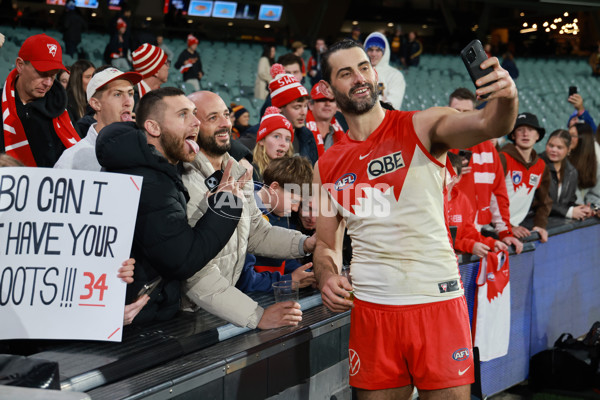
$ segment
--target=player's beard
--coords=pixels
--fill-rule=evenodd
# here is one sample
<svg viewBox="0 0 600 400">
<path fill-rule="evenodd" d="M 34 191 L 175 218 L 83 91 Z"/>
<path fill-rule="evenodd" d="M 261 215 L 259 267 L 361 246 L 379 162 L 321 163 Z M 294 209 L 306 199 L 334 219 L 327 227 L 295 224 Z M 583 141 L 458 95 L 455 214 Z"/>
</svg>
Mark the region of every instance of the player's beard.
<svg viewBox="0 0 600 400">
<path fill-rule="evenodd" d="M 372 109 L 378 100 L 378 95 L 371 83 L 366 82 L 364 83 L 355 85 L 349 92 L 347 95 L 337 90 L 333 86 L 331 86 L 337 105 L 343 113 L 358 115 L 364 114 Z M 370 96 L 359 101 L 353 101 L 351 98 L 351 93 L 360 88 L 365 86 L 369 88 L 370 92 Z"/>
<path fill-rule="evenodd" d="M 231 139 L 226 144 L 220 145 L 216 142 L 215 135 L 225 133 L 230 134 L 231 133 L 229 129 L 220 129 L 210 136 L 206 137 L 200 131 L 197 141 L 201 149 L 208 154 L 216 156 L 220 156 L 228 152 L 231 148 Z"/>
</svg>

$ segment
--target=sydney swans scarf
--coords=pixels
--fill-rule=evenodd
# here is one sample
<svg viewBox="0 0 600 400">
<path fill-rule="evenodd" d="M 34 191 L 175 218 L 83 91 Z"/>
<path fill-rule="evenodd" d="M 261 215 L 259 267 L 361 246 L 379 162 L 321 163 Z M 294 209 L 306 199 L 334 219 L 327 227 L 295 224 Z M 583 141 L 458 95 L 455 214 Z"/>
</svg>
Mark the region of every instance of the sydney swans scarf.
<svg viewBox="0 0 600 400">
<path fill-rule="evenodd" d="M 2 109 L 5 149 L 5 153 L 21 161 L 27 166 L 37 166 L 30 148 L 28 140 L 22 124 L 17 114 L 15 99 L 15 83 L 17 75 L 17 71 L 15 68 L 8 76 L 4 85 L 2 96 Z M 60 116 L 56 117 L 52 120 L 55 132 L 67 149 L 80 140 L 80 138 L 72 124 L 66 109 Z"/>
</svg>

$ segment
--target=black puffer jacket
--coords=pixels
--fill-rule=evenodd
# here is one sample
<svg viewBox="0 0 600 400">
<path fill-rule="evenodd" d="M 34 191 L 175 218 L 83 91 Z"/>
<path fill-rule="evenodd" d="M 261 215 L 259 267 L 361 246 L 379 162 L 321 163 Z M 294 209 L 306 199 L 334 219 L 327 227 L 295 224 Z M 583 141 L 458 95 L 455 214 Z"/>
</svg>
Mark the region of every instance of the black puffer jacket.
<svg viewBox="0 0 600 400">
<path fill-rule="evenodd" d="M 96 147 L 96 156 L 106 171 L 142 176 L 143 180 L 131 254 L 136 260 L 134 282 L 127 288 L 127 303 L 134 301 L 143 285 L 160 275 L 163 280 L 157 289 L 152 293 L 150 301 L 135 319 L 134 324 L 158 319 L 163 320 L 173 317 L 179 308 L 180 300 L 180 281 L 187 279 L 206 265 L 228 242 L 236 227 L 242 211 L 241 205 L 236 209 L 233 194 L 221 192 L 210 197 L 208 211 L 193 228 L 188 225 L 186 206 L 189 197 L 176 167 L 168 162 L 153 146 L 148 145 L 145 133 L 132 122 L 118 122 L 105 127 L 98 136 Z"/>
</svg>

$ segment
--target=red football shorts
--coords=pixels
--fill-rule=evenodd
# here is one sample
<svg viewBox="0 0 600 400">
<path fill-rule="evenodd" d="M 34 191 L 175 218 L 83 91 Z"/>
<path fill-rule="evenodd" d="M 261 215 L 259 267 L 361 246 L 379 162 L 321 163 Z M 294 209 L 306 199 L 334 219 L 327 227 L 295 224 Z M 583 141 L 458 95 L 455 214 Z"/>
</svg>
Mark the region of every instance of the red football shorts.
<svg viewBox="0 0 600 400">
<path fill-rule="evenodd" d="M 474 383 L 474 369 L 472 353 L 472 344 L 467 306 L 464 295 L 454 299 L 424 304 L 402 306 L 374 304 L 355 299 L 351 315 L 350 340 L 349 345 L 350 385 L 359 389 L 374 390 L 403 387 L 411 384 L 422 390 L 435 390 Z"/>
</svg>

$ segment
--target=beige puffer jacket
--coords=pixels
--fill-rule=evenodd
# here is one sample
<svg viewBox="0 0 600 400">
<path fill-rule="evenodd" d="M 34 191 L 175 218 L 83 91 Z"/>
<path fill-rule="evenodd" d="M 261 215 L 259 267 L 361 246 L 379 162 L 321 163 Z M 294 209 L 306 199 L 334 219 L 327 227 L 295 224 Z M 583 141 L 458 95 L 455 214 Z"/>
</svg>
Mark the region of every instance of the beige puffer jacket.
<svg viewBox="0 0 600 400">
<path fill-rule="evenodd" d="M 306 236 L 297 231 L 272 226 L 262 217 L 262 213 L 255 203 L 252 181 L 244 186 L 243 212 L 236 230 L 227 244 L 205 267 L 183 283 L 184 308 L 190 307 L 194 309 L 200 307 L 217 316 L 239 326 L 256 328 L 264 311 L 255 301 L 234 286 L 243 270 L 246 253 L 276 258 L 298 258 L 304 255 L 302 249 Z M 208 189 L 204 182 L 215 170 L 205 155 L 199 152 L 193 162 L 184 164 L 183 181 L 191 196 L 187 206 L 188 222 L 193 226 L 205 213 L 208 205 L 206 196 Z M 244 169 L 234 160 L 232 175 L 237 178 L 243 173 Z M 226 152 L 222 163 L 223 169 L 231 157 Z"/>
</svg>

